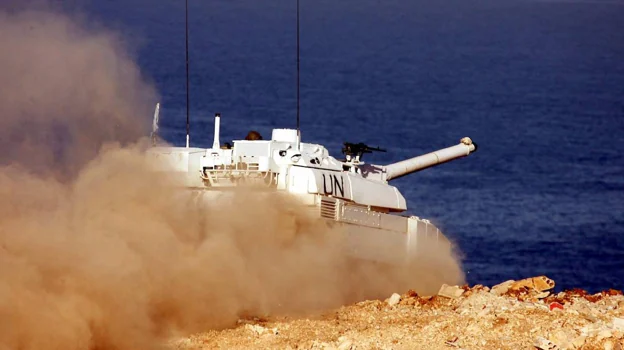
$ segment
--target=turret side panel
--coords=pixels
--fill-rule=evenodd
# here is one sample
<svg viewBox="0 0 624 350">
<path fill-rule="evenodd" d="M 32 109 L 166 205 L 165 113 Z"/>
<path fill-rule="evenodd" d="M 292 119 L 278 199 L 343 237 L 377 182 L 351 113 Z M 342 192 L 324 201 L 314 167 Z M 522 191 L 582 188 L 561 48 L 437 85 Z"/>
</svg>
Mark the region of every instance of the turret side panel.
<svg viewBox="0 0 624 350">
<path fill-rule="evenodd" d="M 346 173 L 350 181 L 351 186 L 352 200 L 359 204 L 388 208 L 395 210 L 403 211 L 406 210 L 406 202 L 404 198 L 394 186 L 362 178 L 357 175 L 350 173 Z"/>
<path fill-rule="evenodd" d="M 318 194 L 343 199 L 367 206 L 389 208 L 393 210 L 401 211 L 406 210 L 406 202 L 402 195 L 392 186 L 363 179 L 349 173 L 317 169 L 306 167 L 295 167 L 289 168 L 288 182 L 288 188 L 291 193 L 305 193 Z"/>
</svg>

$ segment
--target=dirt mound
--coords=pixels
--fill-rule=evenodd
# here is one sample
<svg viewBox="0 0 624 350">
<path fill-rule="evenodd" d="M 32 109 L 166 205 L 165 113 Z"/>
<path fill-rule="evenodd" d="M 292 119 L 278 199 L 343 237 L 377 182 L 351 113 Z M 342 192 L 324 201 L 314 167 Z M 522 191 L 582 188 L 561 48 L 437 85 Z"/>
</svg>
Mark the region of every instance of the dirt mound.
<svg viewBox="0 0 624 350">
<path fill-rule="evenodd" d="M 393 295 L 384 301 L 380 300 L 367 301 L 340 308 L 317 317 L 300 319 L 275 318 L 240 320 L 237 327 L 221 331 L 212 331 L 173 341 L 170 346 L 179 349 L 212 349 L 216 348 L 239 349 L 257 348 L 296 349 L 497 349 L 621 349 L 624 344 L 624 298 L 621 291 L 612 290 L 591 295 L 579 290 L 566 291 L 552 295 L 540 288 L 531 288 L 534 278 L 521 281 L 509 281 L 515 286 L 500 294 L 500 288 L 444 286 L 436 296 L 419 296 L 412 291 L 402 295 Z"/>
</svg>

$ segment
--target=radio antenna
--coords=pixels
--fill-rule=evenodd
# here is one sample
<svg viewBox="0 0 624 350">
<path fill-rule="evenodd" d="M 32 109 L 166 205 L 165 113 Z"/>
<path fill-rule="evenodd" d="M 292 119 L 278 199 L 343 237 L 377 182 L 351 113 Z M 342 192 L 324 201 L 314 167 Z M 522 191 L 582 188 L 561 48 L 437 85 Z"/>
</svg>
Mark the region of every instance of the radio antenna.
<svg viewBox="0 0 624 350">
<path fill-rule="evenodd" d="M 296 1 L 297 21 L 296 45 L 297 55 L 297 97 L 296 114 L 297 122 L 296 120 L 297 134 L 297 149 L 301 148 L 300 147 L 301 136 L 300 133 L 300 11 L 299 0 Z"/>
<path fill-rule="evenodd" d="M 186 57 L 186 147 L 189 148 L 190 142 L 190 124 L 189 107 L 190 109 L 189 102 L 189 43 L 188 12 L 188 0 L 185 0 L 185 37 L 186 47 L 185 51 Z"/>
</svg>

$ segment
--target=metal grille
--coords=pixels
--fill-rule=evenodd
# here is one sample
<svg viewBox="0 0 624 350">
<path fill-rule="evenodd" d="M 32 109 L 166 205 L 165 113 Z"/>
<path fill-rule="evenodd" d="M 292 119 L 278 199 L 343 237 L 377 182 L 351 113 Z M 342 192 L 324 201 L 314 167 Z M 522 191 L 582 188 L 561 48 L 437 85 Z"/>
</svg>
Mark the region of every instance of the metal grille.
<svg viewBox="0 0 624 350">
<path fill-rule="evenodd" d="M 321 198 L 320 215 L 322 216 L 320 217 L 336 220 L 337 214 L 336 215 L 337 204 L 335 199 L 325 198 Z"/>
</svg>

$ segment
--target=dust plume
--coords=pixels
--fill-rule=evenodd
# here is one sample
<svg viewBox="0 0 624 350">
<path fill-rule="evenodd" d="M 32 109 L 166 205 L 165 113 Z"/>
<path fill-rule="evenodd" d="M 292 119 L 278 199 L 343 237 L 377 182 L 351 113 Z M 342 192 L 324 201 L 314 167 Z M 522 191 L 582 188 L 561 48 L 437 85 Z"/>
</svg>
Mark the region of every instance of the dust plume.
<svg viewBox="0 0 624 350">
<path fill-rule="evenodd" d="M 96 29 L 90 29 L 57 13 L 27 11 L 8 14 L 0 11 L 0 127 L 2 134 L 0 141 L 0 165 L 18 163 L 32 171 L 41 172 L 61 178 L 73 177 L 85 162 L 94 157 L 100 146 L 108 141 L 131 142 L 146 133 L 151 107 L 156 100 L 154 90 L 144 83 L 138 68 L 119 41 L 112 33 Z"/>
<path fill-rule="evenodd" d="M 434 293 L 442 283 L 462 283 L 462 270 L 449 248 L 428 249 L 428 254 L 403 270 L 357 263 L 342 255 L 338 229 L 310 216 L 288 197 L 243 188 L 220 201 L 199 203 L 195 197 L 179 191 L 170 177 L 152 172 L 144 154 L 146 143 L 142 136 L 149 121 L 154 93 L 113 33 L 86 30 L 84 26 L 57 13 L 25 12 L 10 15 L 0 13 L 0 237 L 0 349 L 153 349 L 173 334 L 183 334 L 234 325 L 238 318 L 252 315 L 285 314 L 300 315 L 367 298 L 381 298 L 410 288 L 422 293 Z"/>
</svg>

